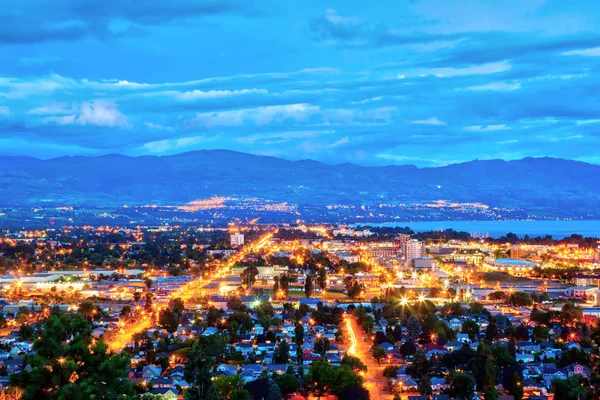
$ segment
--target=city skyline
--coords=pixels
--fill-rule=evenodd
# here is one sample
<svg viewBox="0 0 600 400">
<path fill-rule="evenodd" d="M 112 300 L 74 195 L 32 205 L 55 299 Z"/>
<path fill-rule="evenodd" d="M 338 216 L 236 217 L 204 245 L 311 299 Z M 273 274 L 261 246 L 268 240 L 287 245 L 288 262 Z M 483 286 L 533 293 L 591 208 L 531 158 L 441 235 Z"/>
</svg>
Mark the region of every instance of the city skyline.
<svg viewBox="0 0 600 400">
<path fill-rule="evenodd" d="M 226 149 L 293 159 L 313 159 L 330 163 L 351 162 L 364 165 L 407 164 L 434 166 L 478 159 L 514 159 L 549 156 L 598 163 L 599 121 L 595 97 L 600 51 L 599 18 L 591 1 L 565 3 L 538 1 L 512 5 L 484 1 L 379 3 L 366 8 L 354 2 L 312 2 L 297 4 L 254 2 L 186 2 L 153 4 L 142 10 L 119 2 L 88 3 L 86 7 L 68 2 L 9 1 L 0 14 L 0 130 L 0 154 L 48 158 L 65 155 L 166 155 L 202 149 Z"/>
</svg>

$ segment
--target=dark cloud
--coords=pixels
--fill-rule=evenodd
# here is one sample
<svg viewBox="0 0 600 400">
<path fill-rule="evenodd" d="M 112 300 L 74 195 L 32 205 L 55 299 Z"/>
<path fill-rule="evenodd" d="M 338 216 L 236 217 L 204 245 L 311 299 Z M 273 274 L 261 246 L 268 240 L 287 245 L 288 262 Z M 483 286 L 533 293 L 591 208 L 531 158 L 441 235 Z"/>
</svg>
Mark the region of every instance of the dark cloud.
<svg viewBox="0 0 600 400">
<path fill-rule="evenodd" d="M 249 16 L 255 16 L 261 13 L 254 5 L 252 1 L 223 0 L 217 1 L 210 0 L 206 1 L 185 0 L 177 1 L 148 0 L 141 3 L 117 0 L 59 0 L 55 1 L 31 0 L 5 0 L 0 9 L 0 44 L 27 44 L 57 41 L 69 41 L 92 37 L 99 39 L 114 38 L 143 34 L 145 26 L 166 24 L 174 21 L 190 19 L 205 16 L 235 14 Z"/>
</svg>

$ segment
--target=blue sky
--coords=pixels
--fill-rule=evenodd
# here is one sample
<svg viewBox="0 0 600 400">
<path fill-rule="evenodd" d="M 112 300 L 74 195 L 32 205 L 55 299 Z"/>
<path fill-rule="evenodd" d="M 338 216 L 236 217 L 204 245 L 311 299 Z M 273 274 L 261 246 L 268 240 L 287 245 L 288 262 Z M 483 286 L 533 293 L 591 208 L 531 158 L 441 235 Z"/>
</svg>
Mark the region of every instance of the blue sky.
<svg viewBox="0 0 600 400">
<path fill-rule="evenodd" d="M 0 154 L 47 157 L 117 153 L 132 155 L 165 155 L 194 150 L 222 148 L 291 159 L 315 159 L 330 163 L 442 165 L 475 159 L 553 156 L 600 163 L 600 10 L 596 1 L 395 0 L 366 3 L 362 1 L 258 1 L 146 0 L 142 3 L 119 0 L 4 0 L 0 13 Z"/>
</svg>

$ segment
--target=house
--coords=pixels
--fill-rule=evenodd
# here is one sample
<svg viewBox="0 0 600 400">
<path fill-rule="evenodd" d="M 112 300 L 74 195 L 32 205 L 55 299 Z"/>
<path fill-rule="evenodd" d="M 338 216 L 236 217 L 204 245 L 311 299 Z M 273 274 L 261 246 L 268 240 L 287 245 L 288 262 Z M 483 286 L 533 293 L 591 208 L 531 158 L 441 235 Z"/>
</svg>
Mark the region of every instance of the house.
<svg viewBox="0 0 600 400">
<path fill-rule="evenodd" d="M 161 399 L 172 400 L 176 400 L 179 393 L 177 389 L 171 388 L 154 388 L 150 393 L 160 398 Z"/>
<path fill-rule="evenodd" d="M 17 359 L 10 359 L 5 361 L 4 364 L 6 368 L 6 371 L 10 374 L 21 372 L 23 368 L 24 364 L 23 359 L 19 358 L 15 358 Z"/>
<path fill-rule="evenodd" d="M 263 371 L 263 366 L 258 364 L 245 364 L 247 365 L 242 365 L 242 368 L 240 373 L 239 373 L 242 378 L 247 382 L 259 379 Z"/>
<path fill-rule="evenodd" d="M 464 333 L 457 333 L 457 341 L 464 343 L 471 343 L 471 341 L 468 334 Z"/>
<path fill-rule="evenodd" d="M 590 371 L 588 367 L 577 364 L 572 364 L 564 368 L 564 371 L 568 377 L 575 375 L 580 375 L 584 377 L 584 378 L 588 378 L 590 375 Z"/>
<path fill-rule="evenodd" d="M 454 351 L 462 349 L 463 343 L 456 341 L 449 341 L 444 346 L 447 351 Z"/>
<path fill-rule="evenodd" d="M 516 356 L 516 361 L 518 362 L 525 363 L 529 363 L 534 361 L 534 356 L 531 354 L 521 353 L 517 353 Z"/>
<path fill-rule="evenodd" d="M 230 376 L 238 373 L 238 366 L 236 365 L 231 365 L 221 364 L 217 366 L 216 371 L 228 376 Z"/>
<path fill-rule="evenodd" d="M 145 380 L 149 381 L 160 377 L 162 373 L 162 368 L 154 365 L 147 365 L 149 366 L 144 366 L 142 370 L 142 378 Z"/>
<path fill-rule="evenodd" d="M 174 388 L 174 384 L 173 379 L 167 378 L 155 378 L 150 381 L 150 382 L 154 388 Z"/>
<path fill-rule="evenodd" d="M 382 342 L 382 343 L 378 345 L 386 351 L 386 352 L 394 349 L 394 345 L 388 342 Z"/>
<path fill-rule="evenodd" d="M 462 326 L 462 322 L 458 319 L 456 318 L 454 318 L 450 320 L 448 324 L 450 327 L 451 328 L 455 330 L 461 330 Z"/>
<path fill-rule="evenodd" d="M 204 336 L 208 336 L 215 335 L 219 333 L 219 330 L 215 327 L 207 327 L 205 331 L 201 334 Z"/>
<path fill-rule="evenodd" d="M 437 377 L 433 377 L 432 379 L 431 377 L 431 382 L 432 390 L 437 391 L 439 391 L 448 387 L 449 387 L 449 385 L 445 378 Z"/>
</svg>

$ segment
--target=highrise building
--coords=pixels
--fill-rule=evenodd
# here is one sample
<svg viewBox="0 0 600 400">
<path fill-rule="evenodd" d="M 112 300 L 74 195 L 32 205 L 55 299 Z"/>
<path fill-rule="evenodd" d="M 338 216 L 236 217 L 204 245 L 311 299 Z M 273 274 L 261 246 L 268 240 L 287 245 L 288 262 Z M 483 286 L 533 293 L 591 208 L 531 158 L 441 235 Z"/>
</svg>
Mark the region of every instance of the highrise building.
<svg viewBox="0 0 600 400">
<path fill-rule="evenodd" d="M 236 247 L 244 245 L 244 234 L 239 232 L 235 232 L 230 235 L 230 239 L 231 245 L 232 247 Z"/>
<path fill-rule="evenodd" d="M 406 260 L 409 260 L 423 257 L 425 253 L 424 248 L 424 243 L 416 239 L 411 239 L 406 243 L 405 250 L 405 256 Z"/>
</svg>

